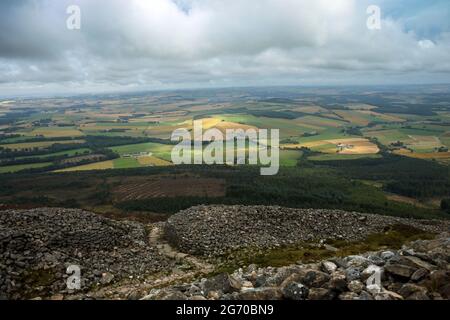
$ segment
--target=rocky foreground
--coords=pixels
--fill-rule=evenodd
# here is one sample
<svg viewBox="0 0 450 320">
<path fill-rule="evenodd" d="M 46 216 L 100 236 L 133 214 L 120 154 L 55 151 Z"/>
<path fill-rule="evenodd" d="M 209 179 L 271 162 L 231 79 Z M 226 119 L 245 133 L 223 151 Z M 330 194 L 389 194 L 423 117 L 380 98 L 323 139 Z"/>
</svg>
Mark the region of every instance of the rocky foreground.
<svg viewBox="0 0 450 320">
<path fill-rule="evenodd" d="M 166 270 L 174 265 L 173 261 L 159 254 L 156 249 L 148 244 L 146 231 L 143 225 L 135 222 L 119 222 L 104 218 L 92 213 L 80 210 L 49 208 L 0 211 L 0 298 L 19 299 L 41 296 L 48 297 L 54 294 L 70 294 L 66 284 L 67 277 L 66 268 L 71 265 L 78 265 L 81 270 L 81 288 L 105 285 L 124 278 L 143 277 L 161 270 Z"/>
<path fill-rule="evenodd" d="M 448 221 L 423 221 L 329 210 L 299 210 L 276 207 L 198 206 L 181 212 L 171 217 L 166 223 L 146 225 L 136 222 L 114 221 L 83 210 L 50 208 L 0 211 L 0 299 L 30 299 L 34 298 L 53 299 L 325 299 L 450 299 L 450 245 Z M 280 268 L 259 268 L 254 265 L 240 269 L 231 274 L 222 274 L 212 277 L 219 265 L 214 264 L 230 251 L 248 248 L 263 251 L 281 246 L 308 243 L 321 247 L 327 239 L 361 240 L 392 225 L 407 225 L 431 233 L 442 234 L 438 239 L 411 243 L 398 251 L 385 250 L 362 255 L 331 259 L 313 264 L 298 264 Z M 67 267 L 76 265 L 81 269 L 81 291 L 67 288 Z M 365 281 L 377 271 L 380 279 L 370 285 Z M 340 256 L 340 252 L 332 251 L 333 255 Z"/>
<path fill-rule="evenodd" d="M 153 290 L 143 299 L 182 300 L 276 300 L 284 299 L 295 300 L 333 300 L 435 300 L 450 299 L 450 234 L 446 233 L 434 240 L 422 241 L 416 241 L 397 251 L 382 251 L 347 257 L 330 259 L 319 263 L 309 264 L 300 264 L 279 268 L 259 268 L 254 265 L 238 270 L 232 274 L 220 274 L 211 278 L 161 289 Z M 375 279 L 378 273 L 380 282 Z M 373 280 L 368 282 L 372 276 Z"/>
<path fill-rule="evenodd" d="M 253 206 L 198 206 L 180 212 L 170 217 L 166 224 L 165 231 L 168 241 L 182 251 L 188 253 L 213 257 L 223 255 L 231 251 L 246 248 L 260 248 L 267 249 L 276 248 L 283 245 L 292 245 L 301 242 L 316 242 L 327 240 L 345 240 L 350 241 L 363 240 L 369 235 L 382 232 L 387 227 L 398 224 L 410 226 L 427 232 L 438 233 L 449 231 L 449 221 L 422 220 L 407 219 L 369 214 L 353 213 L 336 210 L 296 209 L 277 207 Z"/>
</svg>

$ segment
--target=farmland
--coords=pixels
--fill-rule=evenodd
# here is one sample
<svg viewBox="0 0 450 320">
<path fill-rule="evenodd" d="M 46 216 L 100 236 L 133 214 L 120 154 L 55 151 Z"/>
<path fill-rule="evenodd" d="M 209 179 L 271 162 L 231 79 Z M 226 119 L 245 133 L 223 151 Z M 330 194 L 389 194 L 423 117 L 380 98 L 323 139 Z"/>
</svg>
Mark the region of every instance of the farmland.
<svg viewBox="0 0 450 320">
<path fill-rule="evenodd" d="M 273 98 L 262 89 L 245 89 L 238 94 L 231 89 L 223 89 L 216 98 L 214 90 L 199 90 L 191 92 L 158 92 L 131 96 L 66 98 L 2 101 L 2 117 L 9 119 L 8 114 L 14 112 L 17 118 L 4 123 L 0 131 L 1 136 L 0 148 L 17 151 L 31 151 L 48 149 L 49 153 L 10 155 L 16 159 L 53 157 L 59 155 L 74 156 L 64 145 L 85 143 L 84 137 L 112 138 L 125 137 L 140 139 L 144 142 L 108 146 L 109 150 L 117 154 L 120 159 L 113 159 L 113 168 L 128 168 L 146 166 L 161 166 L 170 165 L 172 144 L 170 138 L 173 131 L 180 128 L 192 130 L 193 120 L 202 120 L 204 130 L 214 128 L 224 132 L 228 129 L 279 129 L 284 159 L 295 159 L 281 162 L 291 166 L 298 155 L 286 150 L 307 148 L 317 153 L 340 155 L 343 160 L 347 155 L 370 156 L 379 154 L 381 148 L 405 157 L 435 160 L 445 164 L 449 161 L 448 151 L 450 140 L 448 121 L 450 116 L 445 93 L 440 95 L 442 102 L 436 104 L 433 95 L 412 93 L 408 88 L 400 88 L 400 95 L 390 102 L 390 94 L 374 93 L 367 94 L 363 89 L 347 95 L 336 90 L 331 94 L 312 89 L 281 89 L 271 91 Z M 410 100 L 419 101 L 424 111 L 408 104 Z M 83 166 L 80 169 L 111 167 L 102 165 Z M 53 145 L 62 146 L 63 151 L 51 149 Z M 425 106 L 427 100 L 433 101 L 429 108 Z M 376 99 L 384 103 L 375 103 Z M 163 141 L 151 141 L 156 138 Z M 398 106 L 403 98 L 403 104 Z"/>
<path fill-rule="evenodd" d="M 100 206 L 116 210 L 146 210 L 154 212 L 169 212 L 192 204 L 222 202 L 260 204 L 269 201 L 292 206 L 316 205 L 373 211 L 386 211 L 396 214 L 417 210 L 417 215 L 439 215 L 437 206 L 429 206 L 450 193 L 448 188 L 450 157 L 450 88 L 414 90 L 408 87 L 398 87 L 387 93 L 374 88 L 333 89 L 293 88 L 280 87 L 157 92 L 124 95 L 84 96 L 64 98 L 0 100 L 0 178 L 9 181 L 17 176 L 42 175 L 47 176 L 44 185 L 63 176 L 82 175 L 88 178 L 102 176 L 104 186 L 96 180 L 87 190 L 96 190 L 107 197 Z M 192 131 L 195 120 L 202 121 L 203 130 L 214 128 L 223 133 L 230 129 L 254 130 L 265 129 L 280 129 L 280 174 L 269 181 L 261 178 L 247 177 L 259 166 L 225 167 L 218 169 L 202 169 L 202 175 L 192 177 L 193 167 L 173 166 L 171 155 L 175 142 L 170 140 L 173 131 L 181 128 Z M 68 187 L 66 201 L 76 200 L 81 207 L 98 208 L 94 200 L 80 197 Z M 413 176 L 422 173 L 432 180 L 433 191 L 425 193 Z M 42 190 L 40 201 L 61 204 L 53 192 Z M 234 176 L 236 169 L 243 176 L 257 184 L 243 183 L 240 178 Z M 33 201 L 25 191 L 19 191 L 21 201 Z M 415 172 L 401 175 L 403 166 L 413 167 Z M 341 194 L 341 186 L 350 182 L 347 195 Z M 147 170 L 156 170 L 157 176 L 151 174 L 145 179 Z M 163 174 L 175 171 L 176 178 Z M 301 182 L 308 184 L 309 189 L 296 184 Z M 122 178 L 110 179 L 109 175 L 117 175 Z M 232 178 L 223 178 L 229 170 Z M 189 176 L 182 179 L 179 174 Z M 258 192 L 266 196 L 253 195 Z"/>
</svg>

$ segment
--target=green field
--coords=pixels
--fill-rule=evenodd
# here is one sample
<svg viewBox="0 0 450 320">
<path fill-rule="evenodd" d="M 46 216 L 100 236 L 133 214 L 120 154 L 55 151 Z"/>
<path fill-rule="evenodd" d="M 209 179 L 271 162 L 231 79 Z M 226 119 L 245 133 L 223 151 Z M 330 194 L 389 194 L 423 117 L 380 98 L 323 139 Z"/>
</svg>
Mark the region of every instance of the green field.
<svg viewBox="0 0 450 320">
<path fill-rule="evenodd" d="M 141 166 L 137 160 L 133 158 L 121 158 L 113 161 L 113 165 L 114 169 L 121 169 L 132 168 L 141 167 Z"/>
<path fill-rule="evenodd" d="M 81 155 L 87 152 L 91 152 L 91 150 L 87 148 L 79 148 L 81 149 L 76 149 L 64 151 L 42 155 L 30 156 L 19 157 L 16 159 L 22 159 L 39 158 L 41 159 L 51 157 L 57 157 L 66 155 L 66 156 L 70 157 L 78 155 Z"/>
<path fill-rule="evenodd" d="M 288 150 L 280 150 L 280 166 L 293 167 L 295 167 L 297 164 L 302 155 L 302 151 Z"/>
<path fill-rule="evenodd" d="M 62 140 L 60 141 L 52 141 L 30 142 L 18 143 L 8 144 L 4 144 L 0 145 L 0 147 L 6 148 L 14 150 L 34 149 L 37 148 L 46 148 L 51 146 L 55 144 L 81 144 L 85 142 L 84 140 L 72 140 L 68 141 L 66 140 Z"/>
<path fill-rule="evenodd" d="M 52 163 L 50 162 L 46 162 L 44 163 L 27 164 L 19 165 L 6 166 L 0 167 L 0 173 L 12 173 L 17 172 L 28 169 L 43 168 L 52 165 Z"/>
<path fill-rule="evenodd" d="M 143 144 L 124 145 L 126 146 L 111 147 L 111 150 L 121 155 L 138 153 L 143 152 L 147 153 L 151 152 L 154 156 L 162 159 L 167 161 L 171 161 L 171 153 L 173 146 L 169 145 L 154 143 L 141 143 Z"/>
</svg>

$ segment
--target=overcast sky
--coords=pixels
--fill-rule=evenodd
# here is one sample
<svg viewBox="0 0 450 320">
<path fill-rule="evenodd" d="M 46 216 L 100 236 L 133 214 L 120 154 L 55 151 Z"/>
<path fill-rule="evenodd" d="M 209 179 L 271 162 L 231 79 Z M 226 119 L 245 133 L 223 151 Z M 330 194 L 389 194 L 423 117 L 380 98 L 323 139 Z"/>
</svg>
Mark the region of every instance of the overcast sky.
<svg viewBox="0 0 450 320">
<path fill-rule="evenodd" d="M 445 0 L 200 0 L 0 0 L 0 95 L 72 93 L 157 89 L 267 85 L 326 85 L 373 84 L 450 83 L 450 2 Z M 81 30 L 70 30 L 66 28 L 67 7 L 74 4 L 81 8 Z M 367 29 L 367 6 L 377 4 L 382 10 L 381 30 Z"/>
</svg>

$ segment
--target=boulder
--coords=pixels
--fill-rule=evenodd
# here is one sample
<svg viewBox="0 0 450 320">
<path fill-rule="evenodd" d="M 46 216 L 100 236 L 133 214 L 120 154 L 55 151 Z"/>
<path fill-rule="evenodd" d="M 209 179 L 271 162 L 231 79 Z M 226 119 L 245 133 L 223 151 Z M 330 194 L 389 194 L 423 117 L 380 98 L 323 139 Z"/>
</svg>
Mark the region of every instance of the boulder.
<svg viewBox="0 0 450 320">
<path fill-rule="evenodd" d="M 341 300 L 356 300 L 360 297 L 355 293 L 351 292 L 344 292 L 340 294 L 339 293 L 338 299 Z"/>
<path fill-rule="evenodd" d="M 331 290 L 324 288 L 311 288 L 309 291 L 308 300 L 331 300 L 335 298 L 336 294 Z"/>
<path fill-rule="evenodd" d="M 426 269 L 420 268 L 422 269 L 419 269 L 412 274 L 411 279 L 412 281 L 416 282 L 420 281 L 429 275 L 430 272 Z"/>
<path fill-rule="evenodd" d="M 432 271 L 437 269 L 437 267 L 427 262 L 426 262 L 419 258 L 414 256 L 404 256 L 400 259 L 400 263 L 406 265 L 410 266 L 416 269 L 425 269 L 429 271 Z"/>
<path fill-rule="evenodd" d="M 381 292 L 374 295 L 375 300 L 404 300 L 402 296 L 394 292 L 385 290 Z"/>
<path fill-rule="evenodd" d="M 394 257 L 395 255 L 395 253 L 391 251 L 385 251 L 380 254 L 380 257 L 386 261 L 387 261 Z"/>
<path fill-rule="evenodd" d="M 365 287 L 363 283 L 357 280 L 353 280 L 348 283 L 348 289 L 352 292 L 358 294 L 359 294 L 363 291 Z"/>
<path fill-rule="evenodd" d="M 361 268 L 366 268 L 372 263 L 369 259 L 362 256 L 356 256 L 349 256 L 344 259 L 344 261 L 346 261 L 348 267 L 358 268 L 363 269 Z"/>
<path fill-rule="evenodd" d="M 335 263 L 328 261 L 324 261 L 323 263 L 322 261 L 321 267 L 322 271 L 327 272 L 325 273 L 331 274 L 337 270 L 337 265 Z"/>
<path fill-rule="evenodd" d="M 291 300 L 306 300 L 308 297 L 309 293 L 309 289 L 304 285 L 300 283 L 296 282 L 291 282 L 285 286 L 282 290 L 282 291 L 284 298 Z"/>
<path fill-rule="evenodd" d="M 277 288 L 256 288 L 254 289 L 246 290 L 238 295 L 238 299 L 241 300 L 279 300 L 283 298 L 283 293 Z"/>
<path fill-rule="evenodd" d="M 405 284 L 404 284 L 398 292 L 401 295 L 406 299 L 411 300 L 413 300 L 409 298 L 416 293 L 416 297 L 421 296 L 427 296 L 428 291 L 427 289 L 416 284 L 409 283 Z M 416 300 L 418 299 L 413 299 Z"/>
<path fill-rule="evenodd" d="M 414 268 L 406 265 L 398 264 L 387 264 L 385 267 L 385 271 L 392 276 L 406 280 L 410 279 L 413 274 L 417 271 L 417 268 Z"/>
<path fill-rule="evenodd" d="M 428 286 L 435 289 L 434 291 L 436 291 L 445 299 L 450 299 L 450 271 L 444 270 L 437 270 L 439 271 L 435 271 L 431 272 L 429 279 Z"/>
<path fill-rule="evenodd" d="M 346 276 L 344 272 L 339 270 L 333 273 L 329 282 L 329 288 L 334 291 L 337 292 L 343 292 L 347 290 L 347 283 Z"/>
<path fill-rule="evenodd" d="M 114 275 L 112 273 L 106 272 L 107 273 L 103 273 L 100 282 L 104 285 L 110 284 L 114 279 Z"/>
<path fill-rule="evenodd" d="M 347 281 L 359 280 L 361 276 L 361 272 L 360 269 L 352 267 L 351 267 L 347 269 L 346 268 L 345 274 L 346 272 L 346 277 Z"/>
<path fill-rule="evenodd" d="M 239 292 L 241 289 L 241 284 L 238 280 L 226 273 L 222 273 L 210 279 L 206 280 L 203 284 L 203 288 L 202 288 L 207 296 L 211 291 L 219 291 L 225 294 L 235 292 Z"/>
<path fill-rule="evenodd" d="M 330 276 L 323 272 L 317 270 L 311 269 L 303 269 L 298 272 L 293 274 L 283 281 L 283 283 L 279 287 L 283 288 L 288 285 L 292 282 L 296 282 L 301 283 L 308 287 L 320 287 L 326 284 L 330 280 Z"/>
</svg>

